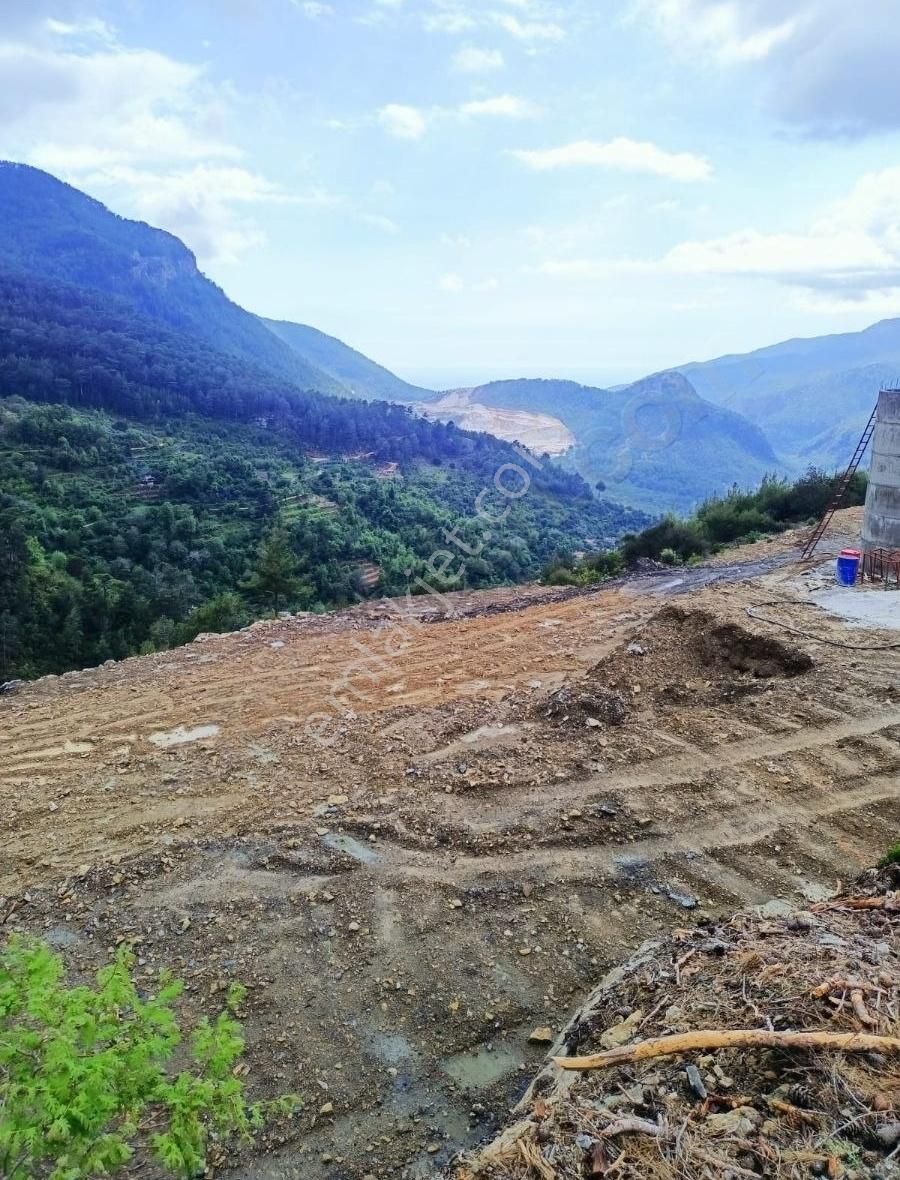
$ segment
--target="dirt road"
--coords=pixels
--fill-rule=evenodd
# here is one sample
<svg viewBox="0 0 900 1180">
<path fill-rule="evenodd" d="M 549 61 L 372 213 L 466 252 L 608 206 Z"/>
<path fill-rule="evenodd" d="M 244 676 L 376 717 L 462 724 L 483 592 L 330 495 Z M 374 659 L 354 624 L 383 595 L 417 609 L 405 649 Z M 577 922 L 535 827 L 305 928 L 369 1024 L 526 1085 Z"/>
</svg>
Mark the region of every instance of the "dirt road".
<svg viewBox="0 0 900 1180">
<path fill-rule="evenodd" d="M 457 1148 L 489 1135 L 542 1056 L 527 1038 L 537 1025 L 556 1028 L 605 967 L 648 935 L 741 904 L 822 896 L 896 837 L 900 774 L 900 651 L 885 649 L 885 632 L 848 631 L 838 620 L 794 603 L 792 555 L 784 545 L 761 564 L 676 584 L 669 575 L 580 596 L 502 590 L 454 602 L 462 617 L 437 621 L 427 599 L 398 622 L 395 606 L 373 605 L 337 618 L 285 620 L 89 673 L 38 684 L 0 703 L 0 804 L 6 821 L 0 863 L 0 919 L 50 938 L 76 971 L 96 967 L 120 938 L 137 938 L 142 972 L 170 965 L 188 981 L 188 1003 L 208 1011 L 231 978 L 250 984 L 246 1013 L 251 1076 L 262 1092 L 300 1092 L 304 1111 L 224 1172 L 253 1179 L 434 1176 Z M 770 617 L 838 642 L 881 648 L 865 652 L 832 647 L 748 618 L 745 609 L 764 600 Z"/>
</svg>

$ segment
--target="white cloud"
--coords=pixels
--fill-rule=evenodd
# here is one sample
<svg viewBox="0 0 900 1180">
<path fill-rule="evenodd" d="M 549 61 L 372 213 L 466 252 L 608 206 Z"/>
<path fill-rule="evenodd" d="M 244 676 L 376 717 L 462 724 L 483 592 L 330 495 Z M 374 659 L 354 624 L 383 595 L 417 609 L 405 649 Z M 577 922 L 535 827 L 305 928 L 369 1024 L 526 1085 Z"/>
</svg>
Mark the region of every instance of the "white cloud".
<svg viewBox="0 0 900 1180">
<path fill-rule="evenodd" d="M 636 14 L 654 28 L 692 67 L 705 60 L 727 71 L 741 67 L 754 71 L 761 77 L 768 106 L 778 117 L 818 136 L 856 136 L 900 126 L 900 95 L 896 65 L 900 51 L 900 23 L 895 0 L 869 0 L 864 4 L 851 4 L 844 0 L 634 0 Z"/>
<path fill-rule="evenodd" d="M 514 39 L 526 45 L 560 42 L 566 37 L 566 30 L 559 21 L 560 6 L 537 0 L 497 0 L 489 7 L 474 0 L 431 0 L 431 9 L 423 16 L 423 26 L 429 31 L 457 35 L 479 28 L 501 30 Z M 500 6 L 517 11 L 513 12 L 503 10 Z"/>
<path fill-rule="evenodd" d="M 73 22 L 65 22 L 51 17 L 44 20 L 44 28 L 50 33 L 56 36 L 73 39 L 96 39 L 114 45 L 116 38 L 113 30 L 103 19 L 95 18 Z"/>
<path fill-rule="evenodd" d="M 397 138 L 411 140 L 418 140 L 425 134 L 427 127 L 427 121 L 425 115 L 417 108 L 409 105 L 399 104 L 389 104 L 378 110 L 378 119 L 382 127 L 391 135 Z"/>
<path fill-rule="evenodd" d="M 487 293 L 498 289 L 500 285 L 499 280 L 493 276 L 471 282 L 468 282 L 456 272 L 449 272 L 440 277 L 438 284 L 439 289 L 450 294 L 461 294 L 467 291 L 478 293 Z"/>
<path fill-rule="evenodd" d="M 426 15 L 423 22 L 426 31 L 443 33 L 451 35 L 457 35 L 472 30 L 478 26 L 478 22 L 467 13 L 455 11 L 446 11 Z"/>
<path fill-rule="evenodd" d="M 312 20 L 318 20 L 325 17 L 334 15 L 334 9 L 330 4 L 320 2 L 320 0 L 294 0 L 295 4 L 305 16 Z"/>
<path fill-rule="evenodd" d="M 489 116 L 518 119 L 534 117 L 538 112 L 538 108 L 530 101 L 511 95 L 502 95 L 483 99 L 470 101 L 462 104 L 459 108 L 459 113 L 463 118 Z"/>
<path fill-rule="evenodd" d="M 744 0 L 740 4 L 733 0 L 641 0 L 640 6 L 651 18 L 660 32 L 672 43 L 683 48 L 708 51 L 723 64 L 759 60 L 770 55 L 774 49 L 793 38 L 802 22 L 800 11 L 790 12 L 792 7 L 799 10 L 805 6 L 786 0 L 779 0 L 780 13 L 764 0 Z"/>
<path fill-rule="evenodd" d="M 511 14 L 498 12 L 493 14 L 493 20 L 495 24 L 516 39 L 527 42 L 547 41 L 552 42 L 557 42 L 565 39 L 565 31 L 562 26 L 557 23 L 548 21 L 524 21 Z"/>
<path fill-rule="evenodd" d="M 361 213 L 357 215 L 357 219 L 362 223 L 389 235 L 394 236 L 400 234 L 400 228 L 395 221 L 385 215 L 370 213 Z"/>
<path fill-rule="evenodd" d="M 863 175 L 846 196 L 821 212 L 805 230 L 761 230 L 749 227 L 720 237 L 681 242 L 656 259 L 570 258 L 544 260 L 537 269 L 541 274 L 564 279 L 595 279 L 630 273 L 664 273 L 705 278 L 713 276 L 769 280 L 807 292 L 812 301 L 835 310 L 883 303 L 890 291 L 900 297 L 900 166 Z"/>
<path fill-rule="evenodd" d="M 0 155 L 42 167 L 109 202 L 119 211 L 145 219 L 182 237 L 204 263 L 231 262 L 264 239 L 253 214 L 253 206 L 290 200 L 315 205 L 327 199 L 322 193 L 294 198 L 242 163 L 244 152 L 221 133 L 228 123 L 229 95 L 211 84 L 203 68 L 154 51 L 121 47 L 103 22 L 54 19 L 24 30 L 20 39 L 0 43 Z"/>
<path fill-rule="evenodd" d="M 777 279 L 786 283 L 816 289 L 837 290 L 859 294 L 869 290 L 900 287 L 900 166 L 864 175 L 846 197 L 832 205 L 803 232 L 765 232 L 750 228 L 716 239 L 685 242 L 671 249 L 664 259 L 666 267 L 684 273 L 750 275 Z"/>
<path fill-rule="evenodd" d="M 496 71 L 504 68 L 505 63 L 503 54 L 499 50 L 481 48 L 473 46 L 466 46 L 458 51 L 452 59 L 453 65 L 456 70 L 463 73 L 487 73 Z"/>
<path fill-rule="evenodd" d="M 462 293 L 465 289 L 465 283 L 461 276 L 454 272 L 443 274 L 439 281 L 439 288 L 443 291 L 455 294 Z"/>
<path fill-rule="evenodd" d="M 472 241 L 467 235 L 461 234 L 451 234 L 446 232 L 442 232 L 439 239 L 441 245 L 447 246 L 455 249 L 466 250 L 472 248 Z"/>
<path fill-rule="evenodd" d="M 676 153 L 667 151 L 652 143 L 620 137 L 606 142 L 581 141 L 555 148 L 542 150 L 515 150 L 511 154 L 534 170 L 545 171 L 584 166 L 605 168 L 625 172 L 654 174 L 682 182 L 695 182 L 707 180 L 712 176 L 712 167 L 706 158 L 688 152 Z"/>
</svg>

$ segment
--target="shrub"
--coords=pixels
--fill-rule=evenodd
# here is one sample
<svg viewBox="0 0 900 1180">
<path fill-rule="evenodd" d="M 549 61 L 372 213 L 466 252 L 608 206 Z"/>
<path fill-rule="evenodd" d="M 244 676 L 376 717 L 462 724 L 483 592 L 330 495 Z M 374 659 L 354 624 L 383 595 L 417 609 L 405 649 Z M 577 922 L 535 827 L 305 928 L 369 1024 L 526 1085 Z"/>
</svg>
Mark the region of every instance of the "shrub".
<svg viewBox="0 0 900 1180">
<path fill-rule="evenodd" d="M 184 1067 L 176 1074 L 170 1067 L 183 1038 L 173 1006 L 183 986 L 163 972 L 155 995 L 143 1000 L 132 977 L 133 955 L 122 947 L 112 963 L 97 973 L 94 986 L 65 986 L 63 960 L 40 942 L 14 937 L 0 952 L 0 1174 L 7 1180 L 23 1180 L 40 1175 L 53 1180 L 77 1180 L 118 1171 L 131 1159 L 138 1143 L 149 1149 L 170 1175 L 188 1178 L 203 1172 L 209 1136 L 251 1138 L 269 1113 L 291 1109 L 294 1100 L 288 1097 L 266 1105 L 247 1103 L 242 1081 L 231 1073 L 245 1046 L 234 1012 L 243 994 L 236 986 L 229 994 L 226 1009 L 212 1022 L 204 1018 L 189 1032 L 187 1047 L 178 1053 Z"/>
<path fill-rule="evenodd" d="M 879 867 L 886 867 L 895 864 L 900 864 L 900 842 L 890 846 L 885 854 L 879 862 Z"/>
</svg>

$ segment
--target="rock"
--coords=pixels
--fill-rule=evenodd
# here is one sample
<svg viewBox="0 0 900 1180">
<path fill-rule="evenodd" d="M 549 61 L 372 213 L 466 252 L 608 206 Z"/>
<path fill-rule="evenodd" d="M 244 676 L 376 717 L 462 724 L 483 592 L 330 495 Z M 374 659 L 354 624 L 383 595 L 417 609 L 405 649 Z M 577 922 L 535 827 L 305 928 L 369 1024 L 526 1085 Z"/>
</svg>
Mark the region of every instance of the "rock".
<svg viewBox="0 0 900 1180">
<path fill-rule="evenodd" d="M 638 1009 L 633 1012 L 623 1021 L 607 1029 L 599 1038 L 601 1047 L 605 1049 L 611 1049 L 627 1044 L 633 1037 L 636 1027 L 643 1018 L 643 1011 Z"/>
<path fill-rule="evenodd" d="M 646 655 L 646 649 L 636 642 L 631 642 L 626 649 L 627 653 L 636 657 L 641 657 Z"/>
<path fill-rule="evenodd" d="M 705 1126 L 711 1134 L 719 1136 L 731 1135 L 743 1138 L 752 1133 L 759 1125 L 762 1120 L 760 1114 L 752 1107 L 743 1106 L 720 1114 L 709 1115 L 705 1122 Z"/>
<path fill-rule="evenodd" d="M 874 1132 L 877 1139 L 888 1149 L 892 1149 L 900 1143 L 900 1122 L 890 1122 L 877 1127 Z"/>
<path fill-rule="evenodd" d="M 331 1115 L 334 1111 L 334 1107 L 333 1103 L 329 1101 L 322 1105 L 319 1110 L 320 1115 Z"/>
<path fill-rule="evenodd" d="M 786 901 L 779 899 L 773 899 L 760 906 L 754 907 L 754 912 L 764 918 L 787 917 L 793 915 L 795 911 L 795 907 Z"/>
<path fill-rule="evenodd" d="M 360 928 L 360 924 L 354 921 L 349 924 L 347 928 L 349 932 L 354 933 L 359 932 Z"/>
<path fill-rule="evenodd" d="M 552 1029 L 548 1026 L 541 1026 L 534 1029 L 527 1039 L 530 1044 L 540 1045 L 553 1044 L 554 1036 Z"/>
<path fill-rule="evenodd" d="M 685 1071 L 688 1084 L 691 1090 L 701 1102 L 707 1098 L 708 1092 L 697 1067 L 692 1064 L 687 1066 Z"/>
<path fill-rule="evenodd" d="M 20 691 L 25 687 L 25 681 L 21 680 L 10 680 L 0 685 L 0 695 L 12 695 Z"/>
</svg>

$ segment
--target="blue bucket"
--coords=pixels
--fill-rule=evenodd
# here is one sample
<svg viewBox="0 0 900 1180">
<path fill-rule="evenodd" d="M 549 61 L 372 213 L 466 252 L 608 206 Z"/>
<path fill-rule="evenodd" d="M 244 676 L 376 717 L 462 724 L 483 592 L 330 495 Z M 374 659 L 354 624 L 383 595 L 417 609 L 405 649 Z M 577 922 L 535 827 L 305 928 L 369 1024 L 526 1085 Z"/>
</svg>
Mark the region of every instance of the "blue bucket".
<svg viewBox="0 0 900 1180">
<path fill-rule="evenodd" d="M 856 582 L 862 554 L 854 550 L 844 550 L 837 559 L 836 578 L 838 584 L 845 586 L 853 586 Z"/>
</svg>

